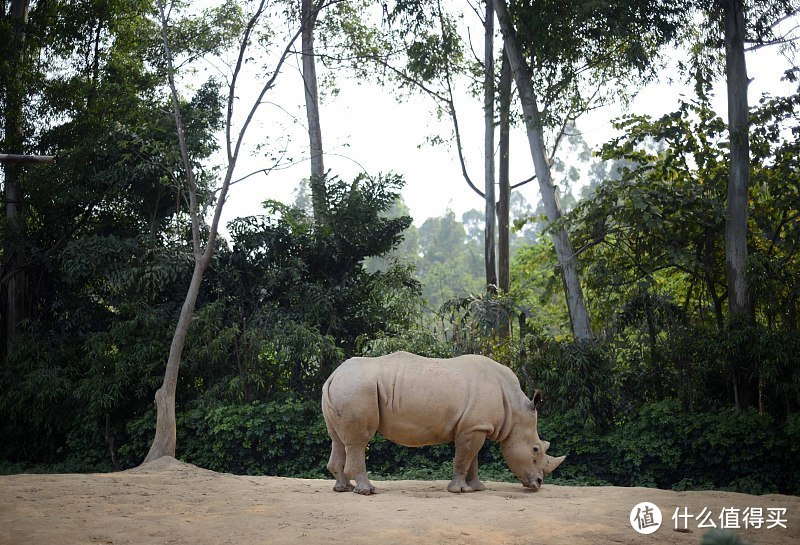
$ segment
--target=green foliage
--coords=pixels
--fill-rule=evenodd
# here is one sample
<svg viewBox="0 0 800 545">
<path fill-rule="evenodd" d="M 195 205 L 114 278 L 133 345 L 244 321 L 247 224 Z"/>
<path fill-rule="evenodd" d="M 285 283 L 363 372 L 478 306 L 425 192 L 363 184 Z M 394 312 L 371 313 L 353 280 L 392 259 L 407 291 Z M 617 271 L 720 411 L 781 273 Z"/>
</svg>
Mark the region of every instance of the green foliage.
<svg viewBox="0 0 800 545">
<path fill-rule="evenodd" d="M 384 254 L 397 245 L 410 217 L 386 218 L 379 216 L 394 200 L 401 181 L 397 176 L 370 178 L 362 176 L 350 184 L 330 180 L 331 222 L 319 229 L 303 211 L 271 202 L 272 216 L 238 219 L 231 228 L 233 248 L 221 247 L 200 295 L 196 321 L 190 332 L 178 389 L 178 403 L 195 408 L 184 414 L 183 434 L 202 433 L 201 412 L 221 401 L 247 403 L 284 398 L 289 393 L 315 400 L 323 381 L 337 364 L 384 331 L 403 331 L 417 317 L 419 288 L 408 265 L 396 263 L 384 270 L 368 273 L 362 263 L 368 256 Z M 148 430 L 152 393 L 160 382 L 179 303 L 191 270 L 182 244 L 152 247 L 148 237 L 125 237 L 110 233 L 89 235 L 69 241 L 53 274 L 60 291 L 52 310 L 57 319 L 31 321 L 24 329 L 19 347 L 0 373 L 4 442 L 0 458 L 64 465 L 77 470 L 137 464 Z M 200 440 L 188 453 L 222 468 L 251 446 L 233 452 L 214 442 L 207 453 Z M 214 416 L 215 431 L 226 430 L 245 415 L 227 406 Z M 273 406 L 263 417 L 263 434 L 280 415 Z M 286 465 L 259 465 L 257 471 L 282 472 Z M 300 413 L 292 424 L 299 430 L 308 419 Z M 267 455 L 258 450 L 253 456 L 276 456 L 275 443 Z M 225 440 L 229 443 L 242 437 L 236 435 Z"/>
<path fill-rule="evenodd" d="M 329 211 L 326 224 L 318 226 L 304 210 L 273 202 L 266 203 L 270 215 L 240 218 L 230 223 L 231 248 L 221 248 L 210 270 L 197 327 L 192 328 L 186 350 L 184 374 L 188 373 L 201 395 L 247 402 L 257 399 L 269 399 L 286 392 L 309 398 L 316 396 L 328 375 L 344 359 L 354 354 L 362 344 L 386 331 L 406 330 L 418 313 L 419 284 L 412 278 L 412 270 L 407 264 L 393 262 L 384 270 L 368 272 L 363 265 L 367 258 L 386 254 L 400 243 L 402 231 L 410 224 L 409 216 L 387 217 L 384 213 L 394 201 L 403 180 L 394 175 L 371 177 L 363 175 L 348 184 L 334 178 L 327 180 Z"/>
<path fill-rule="evenodd" d="M 571 332 L 560 272 L 556 266 L 558 262 L 552 242 L 544 237 L 540 242 L 522 247 L 515 256 L 511 264 L 512 290 L 519 292 L 520 302 L 520 311 L 526 315 L 526 328 L 554 338 L 563 338 Z"/>
<path fill-rule="evenodd" d="M 509 2 L 509 7 L 521 45 L 530 64 L 535 87 L 543 103 L 543 110 L 548 126 L 560 126 L 577 112 L 583 112 L 594 100 L 625 100 L 640 81 L 653 76 L 665 45 L 675 40 L 684 10 L 667 2 L 634 1 L 630 2 L 600 2 L 592 0 L 538 0 Z M 586 89 L 594 89 L 597 81 L 602 81 L 601 97 L 586 95 Z"/>
<path fill-rule="evenodd" d="M 436 218 L 428 218 L 418 230 L 421 257 L 417 260 L 417 277 L 421 280 L 423 287 L 423 297 L 431 311 L 435 312 L 447 299 L 481 289 L 482 281 L 482 274 L 480 270 L 474 270 L 469 264 L 479 259 L 479 253 L 472 252 L 468 245 L 464 225 L 458 221 L 452 211 L 447 211 L 443 216 Z"/>
<path fill-rule="evenodd" d="M 432 358 L 445 358 L 455 356 L 452 345 L 439 337 L 430 329 L 424 326 L 420 326 L 388 334 L 381 334 L 365 343 L 362 349 L 362 355 L 372 357 L 383 355 L 398 351 L 404 351 Z"/>
<path fill-rule="evenodd" d="M 800 487 L 792 461 L 800 443 L 800 426 L 796 417 L 781 425 L 769 416 L 752 411 L 727 410 L 686 415 L 674 400 L 646 405 L 605 432 L 589 425 L 577 410 L 556 414 L 545 400 L 548 412 L 539 419 L 540 436 L 551 442 L 551 453 L 568 457 L 551 478 L 556 483 L 586 485 L 651 486 L 681 490 L 712 488 L 751 493 L 799 493 Z M 330 444 L 317 400 L 304 402 L 289 398 L 283 401 L 243 404 L 197 403 L 180 412 L 178 432 L 183 439 L 178 455 L 182 460 L 215 470 L 238 473 L 330 478 L 324 468 L 329 454 Z M 453 449 L 451 444 L 419 448 L 401 447 L 377 435 L 367 449 L 367 465 L 373 477 L 396 479 L 447 479 L 451 478 Z M 127 460 L 138 460 L 146 453 L 152 433 L 152 419 L 146 416 L 132 422 L 127 428 L 131 446 L 120 450 Z M 479 457 L 482 479 L 515 481 L 504 462 L 497 443 L 487 442 Z"/>
<path fill-rule="evenodd" d="M 552 477 L 556 483 L 580 485 L 610 485 L 615 480 L 608 464 L 612 458 L 603 435 L 587 423 L 578 411 L 568 410 L 563 413 L 556 413 L 550 409 L 551 400 L 546 391 L 542 414 L 538 424 L 540 437 L 551 442 L 550 455 L 567 455 L 566 461 L 562 463 Z"/>
<path fill-rule="evenodd" d="M 745 411 L 727 409 L 718 413 L 701 413 L 690 415 L 681 412 L 675 402 L 665 401 L 642 407 L 635 418 L 619 427 L 608 439 L 610 447 L 618 452 L 612 471 L 624 484 L 632 486 L 686 487 L 721 488 L 750 493 L 767 493 L 779 490 L 792 492 L 794 485 L 784 481 L 788 469 L 784 454 L 794 439 L 788 426 L 780 426 L 768 415 L 751 410 Z"/>
<path fill-rule="evenodd" d="M 683 104 L 680 110 L 655 121 L 645 117 L 628 117 L 617 125 L 627 135 L 605 145 L 602 159 L 624 162 L 618 178 L 609 180 L 597 186 L 592 197 L 581 202 L 569 216 L 576 244 L 587 247 L 584 276 L 596 314 L 602 322 L 611 320 L 620 306 L 646 292 L 657 294 L 664 289 L 677 290 L 676 297 L 682 297 L 694 284 L 709 289 L 705 296 L 715 313 L 712 317 L 719 323 L 723 319 L 718 284 L 725 284 L 718 264 L 722 261 L 727 163 L 723 156 L 725 124 L 701 103 Z"/>
<path fill-rule="evenodd" d="M 743 411 L 728 409 L 719 412 L 683 413 L 676 401 L 667 400 L 642 406 L 638 411 L 615 423 L 610 431 L 599 434 L 590 428 L 576 411 L 544 417 L 540 422 L 540 435 L 551 441 L 551 451 L 568 456 L 555 475 L 557 482 L 669 488 L 677 490 L 704 489 L 721 489 L 756 494 L 777 492 L 796 494 L 798 482 L 791 467 L 790 455 L 796 451 L 797 429 L 796 417 L 781 425 L 768 415 L 753 410 Z"/>
<path fill-rule="evenodd" d="M 179 305 L 175 299 L 191 273 L 181 233 L 183 192 L 176 181 L 180 169 L 173 122 L 159 71 L 161 49 L 157 27 L 152 24 L 152 3 L 133 0 L 110 2 L 37 2 L 31 8 L 26 37 L 28 49 L 23 68 L 25 119 L 23 151 L 58 155 L 58 162 L 45 168 L 25 169 L 21 179 L 24 227 L 10 230 L 4 221 L 0 233 L 3 264 L 13 255 L 24 255 L 28 281 L 21 285 L 28 313 L 12 351 L 0 368 L 0 423 L 4 437 L 0 457 L 21 461 L 58 464 L 65 470 L 112 469 L 126 420 L 148 404 L 169 346 L 170 326 Z M 184 99 L 182 108 L 195 136 L 187 143 L 199 169 L 201 190 L 208 187 L 208 172 L 200 165 L 216 148 L 214 133 L 221 125 L 219 85 L 210 80 Z M 3 68 L 2 93 L 7 91 Z"/>
<path fill-rule="evenodd" d="M 317 402 L 301 402 L 290 398 L 280 402 L 262 403 L 257 401 L 247 405 L 199 404 L 182 414 L 179 424 L 185 446 L 177 453 L 180 458 L 212 470 L 255 475 L 289 475 L 299 477 L 320 478 L 325 474 L 326 456 L 319 456 L 331 444 Z"/>
<path fill-rule="evenodd" d="M 523 339 L 518 364 L 526 380 L 528 392 L 534 386 L 546 392 L 547 403 L 544 414 L 552 413 L 563 414 L 572 412 L 590 428 L 600 430 L 608 429 L 612 422 L 614 403 L 618 398 L 618 392 L 615 380 L 616 375 L 612 359 L 602 346 L 593 341 L 555 342 L 544 340 L 537 340 L 532 336 Z"/>
<path fill-rule="evenodd" d="M 646 116 L 626 116 L 617 126 L 625 133 L 602 148 L 602 157 L 615 165 L 616 174 L 595 187 L 592 198 L 583 200 L 564 220 L 578 246 L 584 248 L 582 272 L 594 318 L 615 359 L 624 400 L 656 401 L 668 397 L 680 398 L 685 412 L 734 405 L 741 407 L 760 407 L 774 414 L 789 414 L 798 407 L 797 368 L 794 345 L 797 327 L 796 234 L 792 220 L 798 212 L 796 169 L 797 94 L 780 98 L 765 97 L 754 111 L 751 138 L 752 159 L 748 274 L 755 311 L 755 325 L 728 322 L 724 245 L 725 207 L 728 173 L 728 137 L 724 121 L 711 110 L 706 81 L 700 73 L 697 86 L 699 99 L 683 103 L 677 111 L 654 120 Z"/>
<path fill-rule="evenodd" d="M 508 329 L 515 314 L 518 297 L 516 293 L 504 294 L 481 293 L 449 299 L 443 303 L 436 316 L 441 323 L 445 339 L 451 344 L 457 353 L 476 353 L 489 354 L 496 345 L 500 332 Z"/>
</svg>

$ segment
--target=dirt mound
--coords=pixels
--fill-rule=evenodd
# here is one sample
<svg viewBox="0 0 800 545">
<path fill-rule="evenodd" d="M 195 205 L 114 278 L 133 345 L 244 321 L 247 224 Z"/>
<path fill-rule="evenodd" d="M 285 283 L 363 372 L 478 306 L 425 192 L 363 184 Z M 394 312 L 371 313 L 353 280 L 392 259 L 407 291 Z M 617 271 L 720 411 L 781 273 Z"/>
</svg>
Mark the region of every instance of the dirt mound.
<svg viewBox="0 0 800 545">
<path fill-rule="evenodd" d="M 221 475 L 218 473 L 204 469 L 194 465 L 180 461 L 170 456 L 164 456 L 153 461 L 145 463 L 137 467 L 121 473 L 130 474 L 146 474 L 172 472 L 173 473 L 207 473 L 213 475 Z"/>
<path fill-rule="evenodd" d="M 332 492 L 333 481 L 222 475 L 168 457 L 129 471 L 108 474 L 22 475 L 0 477 L 0 544 L 102 543 L 125 544 L 297 544 L 363 543 L 372 545 L 422 543 L 482 544 L 525 544 L 542 542 L 548 545 L 604 543 L 655 543 L 698 544 L 705 529 L 698 527 L 707 513 L 706 525 L 733 527 L 737 522 L 740 535 L 754 544 L 800 544 L 800 498 L 787 496 L 753 496 L 721 492 L 674 492 L 640 488 L 544 486 L 540 493 L 529 492 L 516 483 L 488 483 L 485 492 L 461 495 L 447 493 L 445 481 L 378 481 L 379 494 L 369 497 Z M 631 527 L 630 518 L 633 507 L 644 501 L 658 505 L 663 517 L 662 525 L 653 535 L 640 535 Z M 638 520 L 646 527 L 652 522 L 653 512 L 640 508 Z"/>
</svg>

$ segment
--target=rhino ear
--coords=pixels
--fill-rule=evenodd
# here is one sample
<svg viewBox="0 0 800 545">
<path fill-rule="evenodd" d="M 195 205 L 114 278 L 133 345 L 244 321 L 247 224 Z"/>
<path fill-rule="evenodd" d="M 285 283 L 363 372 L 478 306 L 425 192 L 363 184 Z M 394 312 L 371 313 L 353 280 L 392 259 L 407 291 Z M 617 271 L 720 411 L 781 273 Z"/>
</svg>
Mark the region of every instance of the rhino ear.
<svg viewBox="0 0 800 545">
<path fill-rule="evenodd" d="M 542 443 L 543 447 L 543 451 L 546 453 L 550 446 L 550 442 L 545 440 L 543 440 Z"/>
<path fill-rule="evenodd" d="M 541 390 L 537 389 L 534 393 L 530 406 L 531 409 L 535 411 L 537 410 L 539 405 L 542 401 L 543 395 Z"/>
</svg>

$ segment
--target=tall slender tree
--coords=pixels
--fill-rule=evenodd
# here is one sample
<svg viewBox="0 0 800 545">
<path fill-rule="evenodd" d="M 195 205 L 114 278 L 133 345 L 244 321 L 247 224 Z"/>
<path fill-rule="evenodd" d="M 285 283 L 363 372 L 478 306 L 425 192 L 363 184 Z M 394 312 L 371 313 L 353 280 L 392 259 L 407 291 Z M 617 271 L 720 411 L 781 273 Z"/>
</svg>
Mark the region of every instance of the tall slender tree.
<svg viewBox="0 0 800 545">
<path fill-rule="evenodd" d="M 496 238 L 495 167 L 495 122 L 494 118 L 495 106 L 494 33 L 494 11 L 493 0 L 486 0 L 485 8 L 484 31 L 485 38 L 484 43 L 484 182 L 485 219 L 484 238 L 484 260 L 486 284 L 487 288 L 490 292 L 496 292 L 498 282 L 497 277 L 495 242 Z"/>
<path fill-rule="evenodd" d="M 21 164 L 4 162 L 4 192 L 7 235 L 5 239 L 4 260 L 0 282 L 5 302 L 5 354 L 11 353 L 19 324 L 26 316 L 26 287 L 27 283 L 25 246 L 17 243 L 24 235 L 24 200 L 21 185 Z M 11 0 L 6 12 L 6 1 L 2 3 L 3 24 L 9 32 L 9 42 L 6 47 L 7 55 L 2 81 L 5 98 L 4 111 L 4 132 L 3 153 L 23 154 L 24 136 L 24 115 L 26 60 L 26 38 L 30 0 Z"/>
<path fill-rule="evenodd" d="M 504 47 L 503 52 L 498 94 L 499 110 L 499 166 L 498 170 L 499 196 L 497 208 L 498 224 L 498 288 L 505 293 L 510 290 L 510 233 L 509 224 L 510 194 L 511 190 L 509 173 L 510 157 L 510 120 L 512 76 L 507 54 Z"/>
<path fill-rule="evenodd" d="M 749 3 L 742 0 L 719 0 L 724 38 L 724 42 L 730 162 L 726 209 L 725 251 L 729 317 L 735 321 L 746 323 L 753 321 L 753 302 L 746 271 L 748 251 L 747 234 L 750 193 L 750 172 L 751 168 L 748 90 L 749 83 L 745 53 L 749 46 L 754 49 L 776 44 L 791 45 L 798 39 L 794 35 L 778 36 L 776 30 L 782 22 L 796 15 L 798 8 L 797 0 L 771 0 L 767 2 Z M 712 10 L 712 19 L 717 14 Z"/>
<path fill-rule="evenodd" d="M 727 206 L 725 248 L 729 310 L 731 318 L 749 322 L 752 318 L 752 309 L 746 272 L 747 251 L 747 230 L 750 160 L 749 135 L 748 80 L 744 47 L 745 31 L 744 0 L 726 0 L 723 5 L 725 36 L 725 48 L 730 156 L 730 168 L 727 198 Z"/>
<path fill-rule="evenodd" d="M 302 71 L 310 148 L 310 159 L 311 169 L 310 184 L 312 196 L 312 203 L 315 219 L 318 224 L 324 223 L 327 210 L 327 198 L 324 180 L 325 174 L 321 127 L 314 41 L 314 35 L 320 4 L 314 5 L 313 0 L 301 0 L 301 17 L 302 35 L 301 40 L 302 62 Z"/>
<path fill-rule="evenodd" d="M 179 97 L 175 81 L 175 73 L 169 39 L 169 22 L 161 0 L 157 0 L 161 24 L 163 48 L 181 158 L 185 172 L 188 188 L 194 267 L 192 276 L 173 337 L 162 384 L 155 394 L 155 401 L 157 412 L 156 432 L 145 462 L 165 456 L 174 456 L 177 442 L 176 431 L 175 397 L 178 377 L 185 340 L 192 321 L 197 298 L 205 270 L 209 265 L 214 252 L 221 215 L 233 177 L 240 151 L 249 127 L 266 94 L 273 86 L 294 44 L 302 33 L 302 25 L 291 37 L 279 56 L 273 72 L 263 85 L 257 97 L 253 102 L 235 138 L 232 133 L 234 118 L 234 104 L 237 93 L 237 85 L 252 36 L 265 11 L 266 0 L 261 0 L 245 25 L 239 46 L 237 59 L 229 84 L 225 127 L 227 164 L 205 243 L 202 239 L 201 220 L 193 163 L 186 143 L 187 127 L 182 118 Z"/>
<path fill-rule="evenodd" d="M 552 179 L 544 141 L 542 116 L 539 110 L 538 99 L 533 86 L 531 71 L 526 61 L 505 0 L 497 0 L 496 9 L 512 73 L 518 89 L 528 137 L 530 151 L 540 189 L 540 194 L 550 223 L 556 223 L 563 215 L 557 194 Z M 577 258 L 566 228 L 562 225 L 556 225 L 550 232 L 557 253 L 573 333 L 576 339 L 587 339 L 592 337 L 592 333 L 589 316 L 579 279 Z"/>
</svg>

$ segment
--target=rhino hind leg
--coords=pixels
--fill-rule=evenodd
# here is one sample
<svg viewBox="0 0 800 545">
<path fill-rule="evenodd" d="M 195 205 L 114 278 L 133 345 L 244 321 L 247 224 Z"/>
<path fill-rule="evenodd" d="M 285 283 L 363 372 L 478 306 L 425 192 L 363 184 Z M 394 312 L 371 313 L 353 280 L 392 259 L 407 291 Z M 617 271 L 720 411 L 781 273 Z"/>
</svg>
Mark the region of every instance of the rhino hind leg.
<svg viewBox="0 0 800 545">
<path fill-rule="evenodd" d="M 477 455 L 484 443 L 486 438 L 485 432 L 471 432 L 457 436 L 455 442 L 455 454 L 453 466 L 453 479 L 448 486 L 448 491 L 456 493 L 469 492 L 484 490 L 485 486 L 478 480 L 477 471 Z"/>
<path fill-rule="evenodd" d="M 352 491 L 354 487 L 346 475 L 344 470 L 346 458 L 346 451 L 343 443 L 336 437 L 332 442 L 331 453 L 327 467 L 336 479 L 336 483 L 333 490 L 337 492 L 347 492 Z"/>
<path fill-rule="evenodd" d="M 367 476 L 365 460 L 365 445 L 361 446 L 357 445 L 345 445 L 346 457 L 344 472 L 346 476 L 355 480 L 356 484 L 353 490 L 357 493 L 363 495 L 375 494 L 376 490 L 369 480 Z"/>
</svg>

